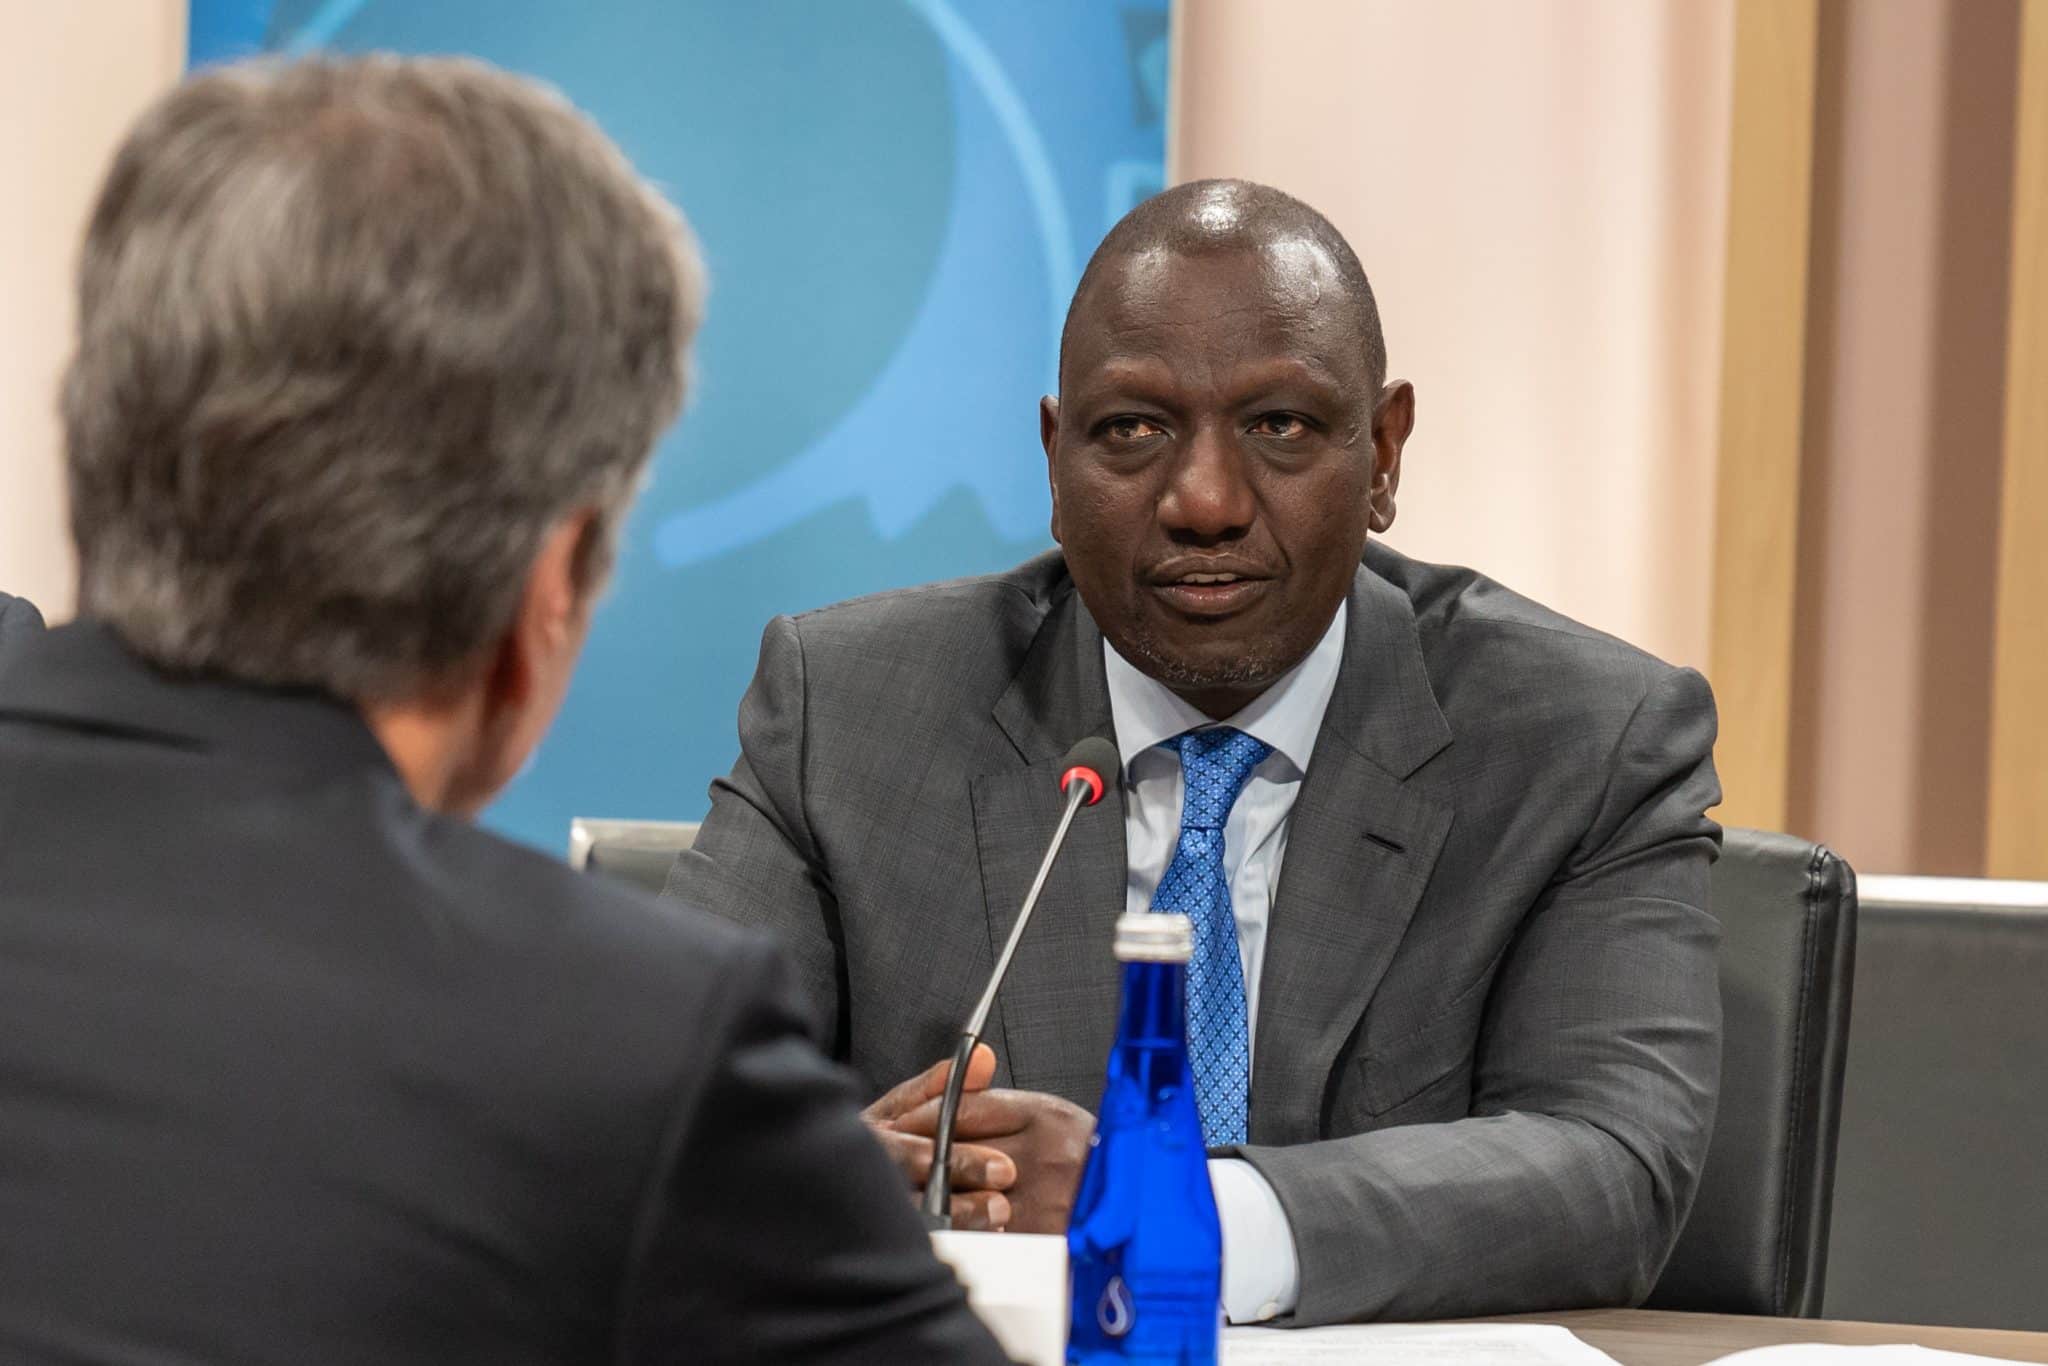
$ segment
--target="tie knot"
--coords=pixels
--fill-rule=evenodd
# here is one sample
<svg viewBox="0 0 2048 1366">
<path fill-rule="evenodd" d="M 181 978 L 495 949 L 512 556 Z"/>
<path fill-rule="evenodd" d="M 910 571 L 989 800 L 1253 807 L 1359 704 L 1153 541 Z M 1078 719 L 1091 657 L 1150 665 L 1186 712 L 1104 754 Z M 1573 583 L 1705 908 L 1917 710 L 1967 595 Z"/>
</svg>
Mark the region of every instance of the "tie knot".
<svg viewBox="0 0 2048 1366">
<path fill-rule="evenodd" d="M 1271 747 L 1254 737 L 1230 727 L 1217 727 L 1183 733 L 1166 743 L 1179 752 L 1183 766 L 1184 788 L 1183 828 L 1221 829 L 1255 766 L 1271 753 Z"/>
</svg>

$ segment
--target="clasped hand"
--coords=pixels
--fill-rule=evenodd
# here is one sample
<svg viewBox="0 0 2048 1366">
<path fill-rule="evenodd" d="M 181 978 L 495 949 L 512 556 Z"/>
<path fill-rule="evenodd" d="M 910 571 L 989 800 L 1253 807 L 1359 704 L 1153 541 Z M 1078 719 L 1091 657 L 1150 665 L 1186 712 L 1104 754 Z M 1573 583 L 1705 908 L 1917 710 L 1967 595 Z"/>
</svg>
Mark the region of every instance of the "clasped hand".
<svg viewBox="0 0 2048 1366">
<path fill-rule="evenodd" d="M 1096 1122 L 1089 1112 L 1061 1098 L 1036 1092 L 990 1088 L 996 1063 L 992 1049 L 978 1045 L 968 1066 L 950 1154 L 951 1214 L 954 1228 L 1064 1233 Z M 916 1193 L 922 1191 L 930 1173 L 933 1139 L 951 1061 L 943 1061 L 891 1089 L 863 1111 L 865 1119 Z"/>
</svg>

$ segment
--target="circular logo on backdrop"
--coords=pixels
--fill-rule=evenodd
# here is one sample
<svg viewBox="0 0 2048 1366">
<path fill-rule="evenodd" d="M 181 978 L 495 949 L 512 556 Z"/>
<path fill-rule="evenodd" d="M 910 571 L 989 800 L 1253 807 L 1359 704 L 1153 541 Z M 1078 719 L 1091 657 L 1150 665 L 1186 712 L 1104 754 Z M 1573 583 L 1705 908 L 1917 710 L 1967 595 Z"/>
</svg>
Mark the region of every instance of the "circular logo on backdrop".
<svg viewBox="0 0 2048 1366">
<path fill-rule="evenodd" d="M 1081 264 L 1113 220 L 1161 185 L 1169 21 L 1168 0 L 854 0 L 823 6 L 808 0 L 684 0 L 601 6 L 554 0 L 188 0 L 189 59 L 196 65 L 262 52 L 463 52 L 554 83 L 616 138 L 641 173 L 684 205 L 716 279 L 687 418 L 663 440 L 650 487 L 623 539 L 618 574 L 550 743 L 486 817 L 491 827 L 552 850 L 573 816 L 598 808 L 677 817 L 701 812 L 678 798 L 733 760 L 732 707 L 754 666 L 763 623 L 774 615 L 903 584 L 999 570 L 1048 546 L 1049 492 L 1037 436 L 1036 398 L 1055 387 L 1059 328 Z"/>
</svg>

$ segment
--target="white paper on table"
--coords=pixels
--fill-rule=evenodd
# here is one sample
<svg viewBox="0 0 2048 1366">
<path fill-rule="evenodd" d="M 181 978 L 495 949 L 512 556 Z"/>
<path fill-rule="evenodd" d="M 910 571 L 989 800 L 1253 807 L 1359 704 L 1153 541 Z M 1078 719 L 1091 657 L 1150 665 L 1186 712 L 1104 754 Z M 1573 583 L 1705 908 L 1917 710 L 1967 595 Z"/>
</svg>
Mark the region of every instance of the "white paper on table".
<svg viewBox="0 0 2048 1366">
<path fill-rule="evenodd" d="M 1960 1366 L 1967 1363 L 1989 1363 L 1993 1366 L 2003 1366 L 2004 1359 L 1932 1349 L 1910 1344 L 1896 1344 L 1861 1346 L 1830 1344 L 1782 1344 L 1743 1351 L 1719 1358 L 1707 1366 L 1887 1366 Z"/>
<path fill-rule="evenodd" d="M 1561 1326 L 1533 1324 L 1375 1324 L 1292 1330 L 1248 1327 L 1227 1329 L 1223 1335 L 1222 1366 L 1293 1366 L 1297 1363 L 1369 1363 L 1373 1366 L 1441 1366 L 1445 1363 L 1479 1363 L 1483 1366 L 1619 1366 L 1613 1358 L 1586 1343 Z"/>
</svg>

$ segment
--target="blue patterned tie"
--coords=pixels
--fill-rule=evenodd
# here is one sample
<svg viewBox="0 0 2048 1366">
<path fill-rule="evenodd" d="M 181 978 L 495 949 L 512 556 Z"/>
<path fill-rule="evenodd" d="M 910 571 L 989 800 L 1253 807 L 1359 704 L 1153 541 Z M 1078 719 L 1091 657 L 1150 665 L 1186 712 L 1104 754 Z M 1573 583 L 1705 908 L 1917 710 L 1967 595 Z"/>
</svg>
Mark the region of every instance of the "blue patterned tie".
<svg viewBox="0 0 2048 1366">
<path fill-rule="evenodd" d="M 1181 754 L 1184 790 L 1182 822 L 1176 848 L 1152 901 L 1152 911 L 1185 913 L 1192 919 L 1194 946 L 1188 972 L 1187 1023 L 1196 1097 L 1207 1146 L 1246 1142 L 1250 1060 L 1246 1000 L 1237 931 L 1223 859 L 1225 823 L 1253 768 L 1271 752 L 1270 746 L 1236 729 L 1218 727 L 1188 732 L 1163 743 Z"/>
</svg>

